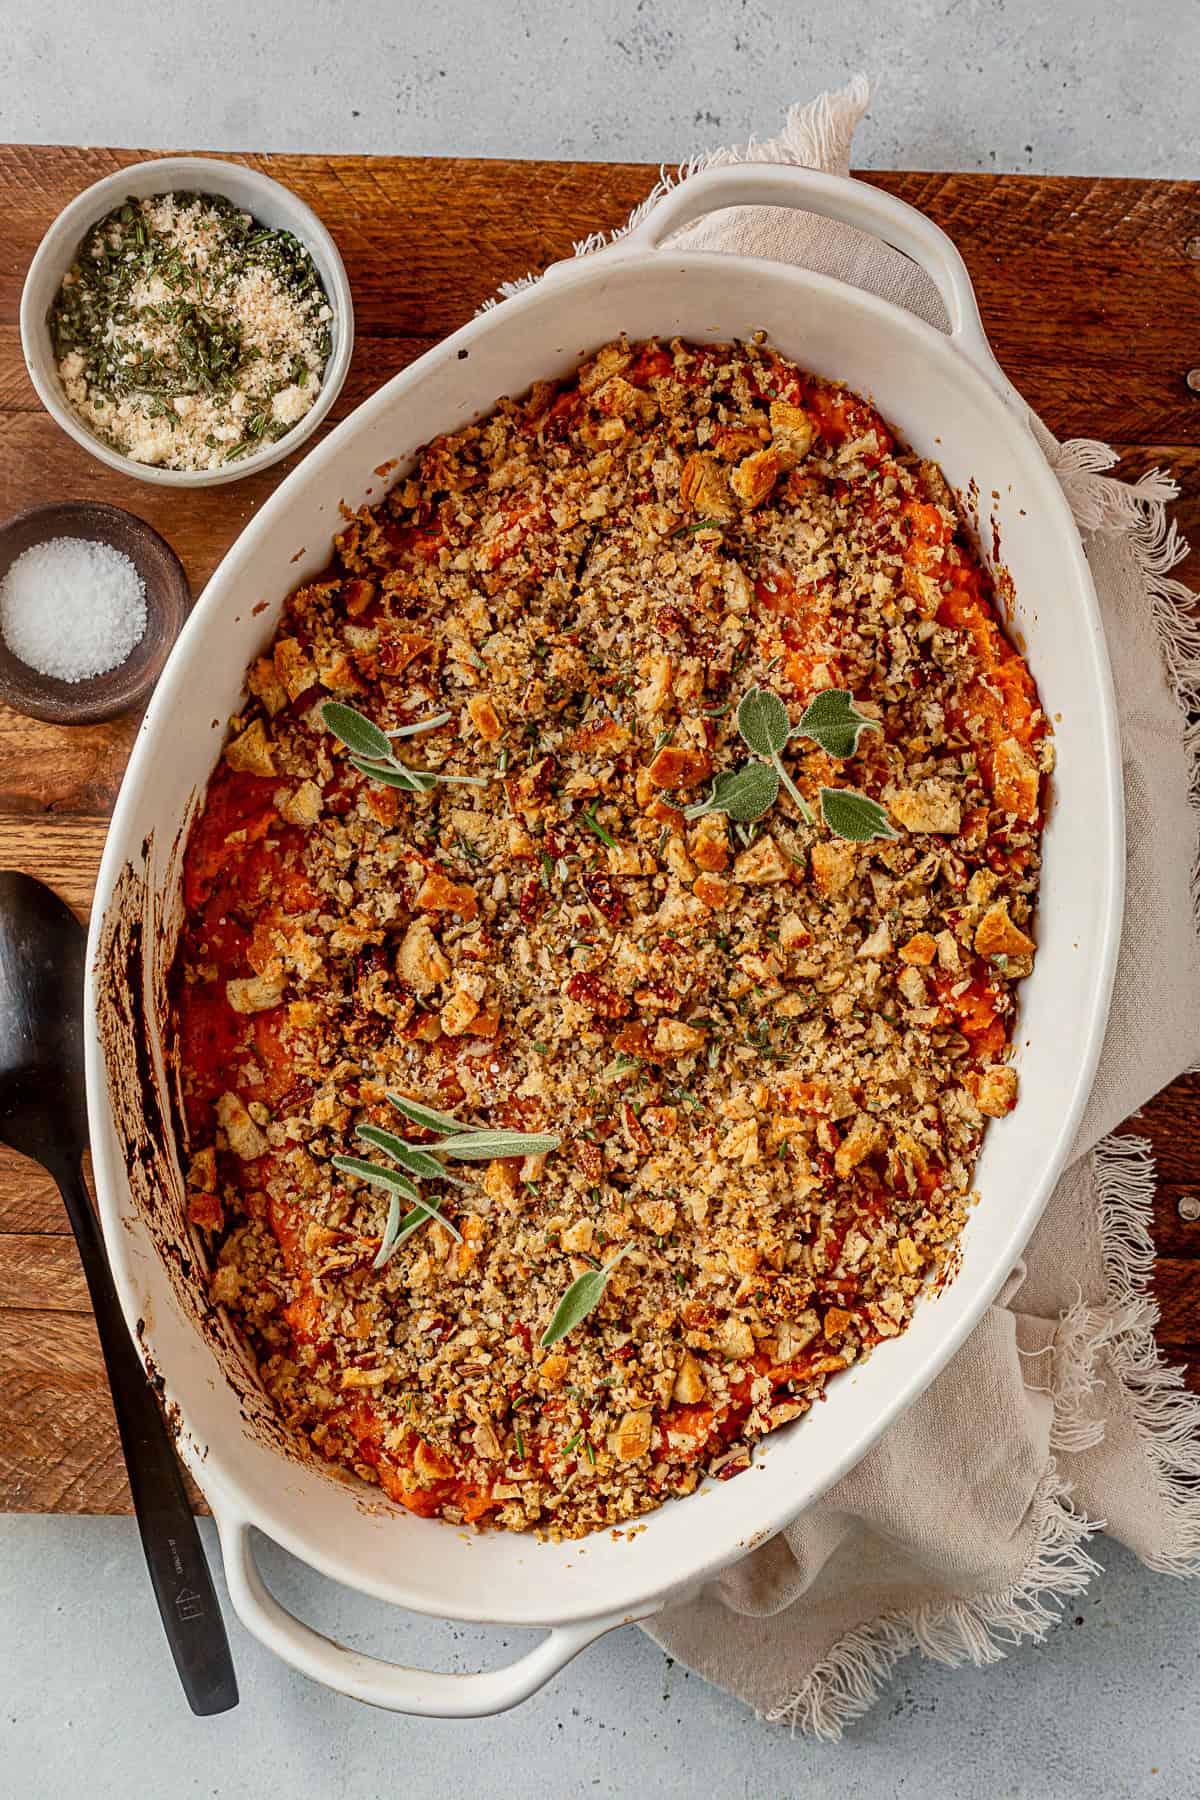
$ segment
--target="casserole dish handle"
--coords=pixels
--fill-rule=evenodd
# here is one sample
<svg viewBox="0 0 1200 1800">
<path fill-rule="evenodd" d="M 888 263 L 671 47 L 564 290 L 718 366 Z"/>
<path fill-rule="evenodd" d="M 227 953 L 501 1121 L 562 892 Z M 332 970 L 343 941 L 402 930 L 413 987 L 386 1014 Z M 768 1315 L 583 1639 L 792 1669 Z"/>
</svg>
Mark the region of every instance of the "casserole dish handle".
<svg viewBox="0 0 1200 1800">
<path fill-rule="evenodd" d="M 616 257 L 660 249 L 666 239 L 711 213 L 738 206 L 771 206 L 806 212 L 840 222 L 879 238 L 917 264 L 931 278 L 946 308 L 952 342 L 1026 424 L 1029 407 L 1001 371 L 983 327 L 970 274 L 952 239 L 924 213 L 869 183 L 791 164 L 747 163 L 710 169 L 683 179 L 652 208 L 638 225 L 597 255 Z M 556 263 L 546 274 L 562 273 L 593 260 L 589 257 Z"/>
<path fill-rule="evenodd" d="M 230 1597 L 240 1619 L 253 1635 L 299 1672 L 340 1693 L 383 1709 L 426 1717 L 465 1718 L 497 1714 L 529 1698 L 585 1647 L 612 1629 L 651 1615 L 662 1604 L 658 1600 L 628 1613 L 612 1614 L 551 1629 L 548 1636 L 518 1660 L 502 1668 L 463 1675 L 409 1668 L 362 1654 L 319 1633 L 287 1611 L 265 1586 L 254 1559 L 248 1521 L 215 1509 Z"/>
</svg>

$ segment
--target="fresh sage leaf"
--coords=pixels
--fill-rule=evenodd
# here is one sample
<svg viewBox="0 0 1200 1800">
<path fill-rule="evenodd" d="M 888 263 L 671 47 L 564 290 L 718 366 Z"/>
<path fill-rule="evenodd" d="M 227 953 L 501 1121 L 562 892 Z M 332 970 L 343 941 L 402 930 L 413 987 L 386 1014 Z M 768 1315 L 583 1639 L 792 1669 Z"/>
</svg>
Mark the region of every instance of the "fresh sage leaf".
<svg viewBox="0 0 1200 1800">
<path fill-rule="evenodd" d="M 335 701 L 329 701 L 322 706 L 321 713 L 326 726 L 338 739 L 357 755 L 369 759 L 387 761 L 391 755 L 391 747 L 388 737 L 377 727 L 354 709 Z"/>
<path fill-rule="evenodd" d="M 429 772 L 410 770 L 402 766 L 380 765 L 371 763 L 353 754 L 348 760 L 357 770 L 382 785 L 408 792 L 421 793 L 429 792 L 437 783 L 438 777 Z"/>
<path fill-rule="evenodd" d="M 398 1245 L 398 1240 L 401 1221 L 401 1211 L 398 1193 L 393 1191 L 390 1202 L 388 1216 L 378 1252 L 373 1260 L 373 1269 L 379 1270 L 386 1266 Z"/>
<path fill-rule="evenodd" d="M 388 1092 L 387 1099 L 393 1107 L 412 1123 L 424 1129 L 446 1133 L 458 1133 L 472 1131 L 476 1128 L 464 1124 L 448 1114 L 403 1096 Z"/>
<path fill-rule="evenodd" d="M 383 1151 L 409 1173 L 421 1179 L 441 1179 L 461 1188 L 469 1185 L 451 1176 L 442 1164 L 426 1150 L 408 1144 L 394 1134 L 373 1125 L 358 1125 L 356 1134 L 366 1142 Z"/>
<path fill-rule="evenodd" d="M 433 717 L 413 722 L 405 726 L 390 731 L 385 735 L 390 739 L 409 737 L 441 726 L 449 722 L 453 715 L 447 711 Z"/>
<path fill-rule="evenodd" d="M 352 1157 L 336 1156 L 331 1159 L 333 1166 L 345 1173 L 353 1174 L 374 1185 L 386 1188 L 390 1191 L 397 1206 L 401 1195 L 413 1203 L 418 1217 L 424 1219 L 436 1219 L 461 1242 L 461 1234 L 451 1221 L 440 1213 L 437 1200 L 426 1200 L 414 1184 L 398 1172 L 366 1160 Z"/>
<path fill-rule="evenodd" d="M 586 1271 L 572 1282 L 559 1302 L 552 1319 L 540 1341 L 541 1349 L 549 1348 L 563 1338 L 586 1318 L 600 1301 L 613 1270 L 634 1246 L 630 1244 L 618 1252 L 604 1268 Z"/>
<path fill-rule="evenodd" d="M 771 690 L 755 685 L 745 694 L 738 707 L 737 716 L 738 731 L 749 748 L 761 757 L 774 758 L 787 743 L 791 727 L 786 707 L 781 699 Z"/>
<path fill-rule="evenodd" d="M 503 1130 L 480 1130 L 461 1132 L 431 1147 L 451 1157 L 469 1161 L 479 1161 L 512 1156 L 548 1153 L 560 1147 L 561 1138 L 556 1135 Z"/>
<path fill-rule="evenodd" d="M 856 753 L 863 730 L 882 730 L 879 722 L 862 714 L 857 708 L 850 691 L 842 689 L 830 689 L 821 692 L 810 702 L 796 729 L 796 735 L 808 737 L 829 755 L 839 760 L 846 760 Z"/>
<path fill-rule="evenodd" d="M 344 1173 L 352 1174 L 373 1184 L 396 1191 L 412 1202 L 419 1200 L 419 1193 L 414 1183 L 405 1175 L 365 1159 L 338 1155 L 331 1159 L 332 1165 Z"/>
<path fill-rule="evenodd" d="M 389 1209 L 389 1213 L 379 1251 L 373 1261 L 373 1268 L 379 1270 L 386 1266 L 398 1248 L 419 1229 L 435 1218 L 449 1229 L 453 1229 L 449 1221 L 442 1217 L 435 1207 L 422 1203 L 402 1217 L 398 1195 L 393 1192 Z"/>
<path fill-rule="evenodd" d="M 822 788 L 820 794 L 822 818 L 837 837 L 860 843 L 878 839 L 894 839 L 899 835 L 892 825 L 884 808 L 877 802 L 853 790 Z"/>
<path fill-rule="evenodd" d="M 724 772 L 717 777 L 707 798 L 685 809 L 685 818 L 691 820 L 712 812 L 723 812 L 737 822 L 751 822 L 766 813 L 778 797 L 780 777 L 775 767 L 765 762 L 750 761 L 738 769 Z"/>
</svg>

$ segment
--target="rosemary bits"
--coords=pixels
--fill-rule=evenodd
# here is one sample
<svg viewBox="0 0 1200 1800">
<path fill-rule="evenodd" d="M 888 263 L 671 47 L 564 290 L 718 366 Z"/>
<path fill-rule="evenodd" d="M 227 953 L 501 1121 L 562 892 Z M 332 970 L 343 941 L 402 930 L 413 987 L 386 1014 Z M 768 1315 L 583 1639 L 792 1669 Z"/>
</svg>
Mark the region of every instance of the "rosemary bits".
<svg viewBox="0 0 1200 1800">
<path fill-rule="evenodd" d="M 135 462 L 191 471 L 218 468 L 286 435 L 309 411 L 319 395 L 331 344 L 332 311 L 309 251 L 290 232 L 266 228 L 222 196 L 169 193 L 125 202 L 88 231 L 49 311 L 48 322 L 65 398 L 92 432 Z"/>
</svg>

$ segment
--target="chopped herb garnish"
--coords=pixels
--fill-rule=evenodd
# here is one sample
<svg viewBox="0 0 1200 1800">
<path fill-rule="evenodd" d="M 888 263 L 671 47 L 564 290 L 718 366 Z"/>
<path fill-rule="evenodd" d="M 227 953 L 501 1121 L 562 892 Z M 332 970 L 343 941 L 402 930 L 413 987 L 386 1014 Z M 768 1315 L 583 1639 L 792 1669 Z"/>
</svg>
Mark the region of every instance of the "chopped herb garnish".
<svg viewBox="0 0 1200 1800">
<path fill-rule="evenodd" d="M 595 802 L 593 806 L 581 815 L 581 822 L 603 842 L 610 847 L 616 848 L 616 841 L 595 816 Z"/>
<path fill-rule="evenodd" d="M 776 802 L 781 785 L 787 791 L 805 823 L 815 824 L 813 811 L 783 764 L 782 753 L 791 737 L 807 736 L 840 761 L 855 753 L 862 731 L 881 727 L 858 711 L 846 690 L 827 690 L 810 703 L 799 725 L 793 731 L 784 702 L 771 690 L 756 684 L 744 694 L 737 711 L 738 732 L 754 756 L 752 760 L 716 776 L 708 796 L 684 810 L 688 821 L 719 811 L 734 821 L 747 848 L 752 839 L 740 829 L 763 817 Z M 858 793 L 824 787 L 820 791 L 821 817 L 833 834 L 857 843 L 898 836 L 881 804 Z"/>
<path fill-rule="evenodd" d="M 471 1162 L 516 1155 L 545 1154 L 557 1148 L 561 1140 L 557 1135 L 473 1128 L 450 1116 L 390 1092 L 386 1097 L 395 1108 L 417 1126 L 446 1134 L 438 1141 L 424 1146 L 409 1143 L 379 1127 L 363 1123 L 357 1127 L 357 1136 L 382 1151 L 406 1173 L 357 1157 L 334 1156 L 333 1166 L 371 1184 L 389 1189 L 391 1196 L 388 1219 L 374 1268 L 383 1268 L 402 1242 L 431 1219 L 445 1226 L 456 1239 L 462 1240 L 457 1226 L 441 1212 L 438 1202 L 425 1197 L 415 1183 L 433 1178 L 463 1189 L 470 1185 L 450 1175 L 438 1157 L 449 1157 Z M 412 1203 L 412 1210 L 402 1217 L 400 1206 L 401 1197 Z"/>
</svg>

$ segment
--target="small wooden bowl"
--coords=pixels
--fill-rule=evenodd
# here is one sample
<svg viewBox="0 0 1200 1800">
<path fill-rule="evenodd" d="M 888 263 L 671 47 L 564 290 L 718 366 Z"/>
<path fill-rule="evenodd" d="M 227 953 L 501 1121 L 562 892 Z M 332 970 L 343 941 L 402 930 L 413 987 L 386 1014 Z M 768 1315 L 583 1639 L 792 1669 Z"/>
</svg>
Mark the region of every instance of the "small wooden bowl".
<svg viewBox="0 0 1200 1800">
<path fill-rule="evenodd" d="M 119 507 L 89 502 L 64 502 L 25 510 L 0 526 L 0 583 L 18 556 L 35 545 L 60 537 L 75 537 L 108 544 L 130 557 L 145 585 L 147 613 L 146 631 L 125 662 L 99 676 L 71 682 L 41 674 L 14 656 L 0 636 L 0 701 L 25 715 L 57 724 L 91 723 L 112 718 L 139 705 L 151 693 L 192 604 L 191 590 L 181 562 L 165 540 L 144 521 Z"/>
</svg>

